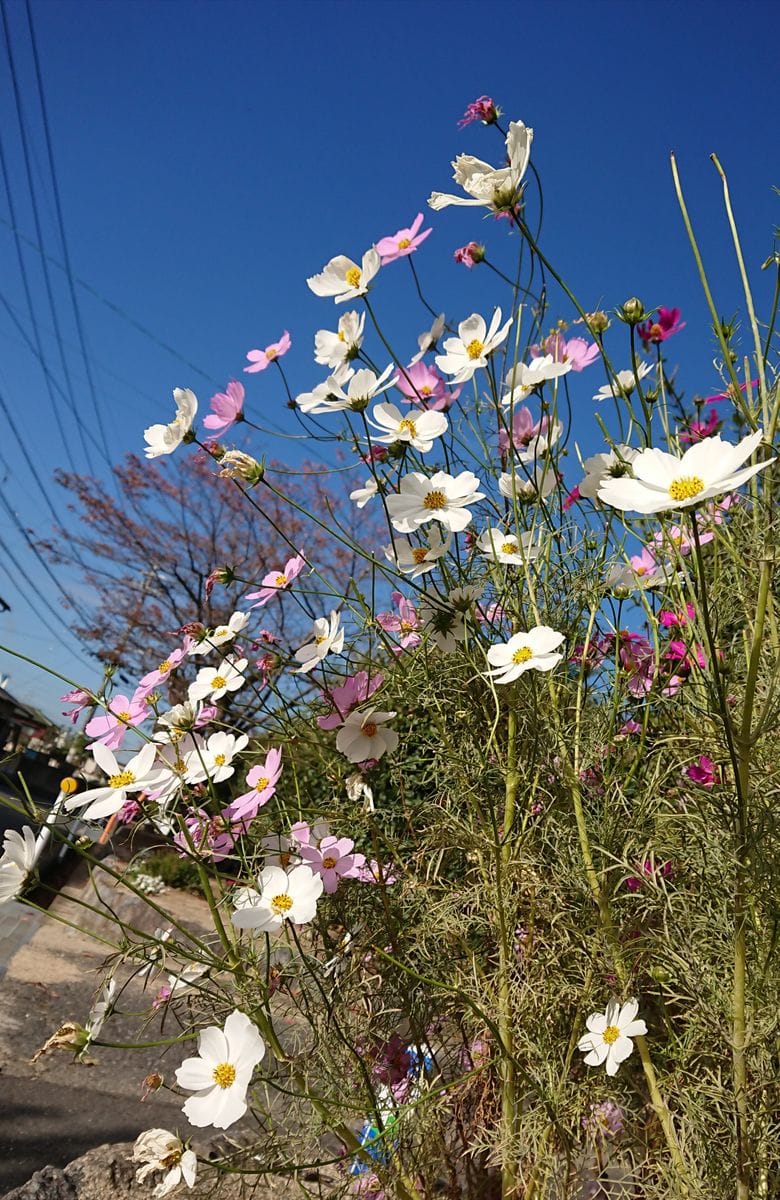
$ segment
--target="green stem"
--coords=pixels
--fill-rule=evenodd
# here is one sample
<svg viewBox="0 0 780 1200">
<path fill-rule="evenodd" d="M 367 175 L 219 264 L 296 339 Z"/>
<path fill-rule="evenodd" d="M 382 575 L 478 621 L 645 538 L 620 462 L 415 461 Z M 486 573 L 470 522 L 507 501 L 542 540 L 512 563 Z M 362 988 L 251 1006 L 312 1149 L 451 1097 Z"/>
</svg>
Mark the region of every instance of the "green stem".
<svg viewBox="0 0 780 1200">
<path fill-rule="evenodd" d="M 511 976 L 513 961 L 513 931 L 508 928 L 506 899 L 504 888 L 510 864 L 512 847 L 511 832 L 514 821 L 519 780 L 517 765 L 517 717 L 513 697 L 508 711 L 505 789 L 503 822 L 497 847 L 496 880 L 499 939 L 498 1024 L 502 1053 L 500 1064 L 501 1084 L 501 1144 L 502 1166 L 502 1200 L 510 1200 L 516 1193 L 518 1177 L 514 1148 L 516 1127 L 516 1096 L 513 1037 L 514 1020 L 511 989 Z"/>
</svg>

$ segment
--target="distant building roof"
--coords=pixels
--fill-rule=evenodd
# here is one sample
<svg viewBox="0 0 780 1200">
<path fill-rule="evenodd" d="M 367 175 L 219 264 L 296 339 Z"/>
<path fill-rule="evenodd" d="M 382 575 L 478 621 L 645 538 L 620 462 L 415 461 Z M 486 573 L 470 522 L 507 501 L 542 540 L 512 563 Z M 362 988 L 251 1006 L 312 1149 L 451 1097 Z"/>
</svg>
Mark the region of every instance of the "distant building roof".
<svg viewBox="0 0 780 1200">
<path fill-rule="evenodd" d="M 10 720 L 18 724 L 39 727 L 53 727 L 54 723 L 42 713 L 31 706 L 19 701 L 3 688 L 0 686 L 0 717 Z"/>
</svg>

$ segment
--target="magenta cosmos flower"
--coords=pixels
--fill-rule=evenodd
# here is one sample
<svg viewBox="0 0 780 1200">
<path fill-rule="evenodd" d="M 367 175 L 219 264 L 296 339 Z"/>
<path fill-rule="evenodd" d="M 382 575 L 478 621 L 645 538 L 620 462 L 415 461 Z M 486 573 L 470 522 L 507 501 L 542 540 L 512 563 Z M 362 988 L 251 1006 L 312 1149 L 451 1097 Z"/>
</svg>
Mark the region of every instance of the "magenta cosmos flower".
<svg viewBox="0 0 780 1200">
<path fill-rule="evenodd" d="M 278 342 L 270 344 L 263 350 L 256 349 L 248 351 L 246 356 L 250 365 L 244 368 L 244 373 L 255 373 L 265 370 L 273 361 L 287 353 L 291 346 L 291 339 L 288 331 L 284 331 Z"/>
<path fill-rule="evenodd" d="M 683 329 L 686 323 L 680 321 L 681 310 L 677 308 L 666 308 L 662 306 L 658 308 L 655 321 L 651 318 L 637 326 L 637 331 L 647 351 L 650 344 L 658 344 L 666 340 Z"/>
<path fill-rule="evenodd" d="M 323 882 L 324 890 L 327 894 L 334 894 L 342 878 L 357 878 L 360 870 L 365 866 L 365 856 L 361 854 L 354 854 L 354 842 L 347 838 L 338 838 L 331 835 L 323 838 L 317 847 L 310 844 L 300 846 L 300 856 L 314 873 L 319 875 Z"/>
<path fill-rule="evenodd" d="M 233 821 L 252 819 L 260 808 L 266 804 L 275 793 L 277 783 L 282 771 L 282 749 L 270 748 L 263 763 L 251 768 L 246 777 L 246 785 L 250 790 L 234 799 L 226 810 Z"/>
<path fill-rule="evenodd" d="M 430 410 L 439 411 L 445 410 L 457 399 L 462 389 L 459 387 L 452 390 L 447 389 L 444 378 L 435 367 L 428 365 L 419 360 L 399 373 L 396 384 L 404 402 L 419 404 Z"/>
<path fill-rule="evenodd" d="M 706 755 L 700 755 L 697 761 L 689 765 L 684 772 L 685 776 L 693 782 L 710 791 L 716 782 L 719 782 L 719 773 L 712 759 Z"/>
<path fill-rule="evenodd" d="M 487 125 L 496 123 L 500 114 L 498 109 L 491 97 L 487 95 L 483 95 L 467 105 L 464 115 L 458 122 L 458 128 L 464 128 L 477 120 Z"/>
<path fill-rule="evenodd" d="M 456 249 L 453 255 L 455 262 L 464 265 L 470 269 L 482 262 L 485 257 L 485 246 L 473 241 L 465 245 Z"/>
<path fill-rule="evenodd" d="M 307 561 L 300 555 L 295 555 L 286 562 L 283 570 L 274 570 L 265 575 L 262 581 L 262 586 L 260 590 L 248 594 L 244 599 L 257 601 L 251 608 L 263 606 L 280 591 L 288 588 L 304 569 Z"/>
<path fill-rule="evenodd" d="M 243 407 L 245 395 L 245 389 L 240 382 L 232 380 L 227 384 L 225 393 L 216 393 L 210 401 L 212 411 L 204 419 L 203 424 L 215 437 L 220 437 L 235 423 L 243 419 Z"/>
<path fill-rule="evenodd" d="M 735 399 L 733 385 L 731 385 L 727 391 L 713 395 L 704 400 L 703 403 L 707 404 L 711 404 L 722 401 Z M 759 379 L 754 379 L 750 381 L 751 390 L 759 385 Z M 744 393 L 747 389 L 747 383 L 743 383 L 739 385 L 739 390 Z"/>
<path fill-rule="evenodd" d="M 418 213 L 411 227 L 399 230 L 396 234 L 382 238 L 376 243 L 376 250 L 381 257 L 381 265 L 384 266 L 402 257 L 411 255 L 432 232 L 432 227 L 419 233 L 424 218 L 422 213 Z"/>
<path fill-rule="evenodd" d="M 721 423 L 717 410 L 711 409 L 706 421 L 692 420 L 688 423 L 688 429 L 679 433 L 679 440 L 681 444 L 693 444 L 713 435 L 719 431 Z"/>
</svg>

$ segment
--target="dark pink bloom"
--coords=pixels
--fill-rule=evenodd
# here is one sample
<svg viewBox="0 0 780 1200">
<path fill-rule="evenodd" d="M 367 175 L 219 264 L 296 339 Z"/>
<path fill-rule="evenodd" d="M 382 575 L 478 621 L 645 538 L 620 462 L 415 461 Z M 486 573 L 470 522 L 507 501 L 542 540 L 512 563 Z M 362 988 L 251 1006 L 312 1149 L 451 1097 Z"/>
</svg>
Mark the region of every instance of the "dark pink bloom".
<svg viewBox="0 0 780 1200">
<path fill-rule="evenodd" d="M 265 370 L 273 361 L 287 353 L 291 346 L 291 339 L 288 331 L 284 331 L 278 342 L 270 344 L 263 350 L 256 349 L 248 351 L 246 356 L 251 365 L 244 368 L 244 373 L 255 373 Z"/>
<path fill-rule="evenodd" d="M 328 715 L 317 717 L 317 725 L 324 730 L 332 730 L 341 726 L 346 718 L 352 710 L 367 701 L 381 685 L 384 679 L 382 673 L 375 673 L 370 678 L 367 671 L 359 671 L 354 675 L 345 679 L 344 683 L 321 693 L 322 698 L 330 701 L 335 711 Z"/>
<path fill-rule="evenodd" d="M 334 894 L 342 878 L 358 878 L 360 869 L 365 865 L 365 856 L 361 854 L 354 854 L 354 842 L 347 838 L 340 838 L 330 835 L 321 840 L 318 847 L 307 844 L 300 844 L 300 855 L 303 861 L 308 864 L 314 873 L 319 874 L 323 881 L 325 893 Z"/>
<path fill-rule="evenodd" d="M 139 725 L 149 716 L 151 711 L 145 699 L 136 692 L 132 699 L 120 694 L 114 696 L 108 705 L 108 710 L 92 718 L 85 727 L 85 732 L 88 737 L 112 750 L 120 748 L 127 732 L 131 727 Z"/>
<path fill-rule="evenodd" d="M 456 249 L 453 255 L 455 262 L 462 264 L 470 269 L 482 262 L 485 256 L 485 247 L 474 241 L 471 241 L 465 245 Z"/>
<path fill-rule="evenodd" d="M 686 611 L 676 613 L 669 610 L 664 610 L 659 613 L 658 618 L 659 624 L 665 628 L 673 628 L 677 626 L 681 627 L 690 622 L 694 621 L 696 614 L 694 606 L 689 603 L 686 606 Z"/>
<path fill-rule="evenodd" d="M 274 570 L 265 575 L 262 581 L 262 586 L 260 590 L 247 594 L 245 600 L 254 600 L 257 602 L 250 607 L 253 608 L 263 606 L 282 590 L 286 589 L 300 574 L 306 566 L 306 559 L 300 555 L 296 555 L 287 561 L 283 570 Z"/>
<path fill-rule="evenodd" d="M 194 721 L 193 728 L 200 729 L 204 727 L 212 721 L 218 716 L 219 711 L 217 707 L 213 705 L 203 705 L 198 712 Z"/>
<path fill-rule="evenodd" d="M 375 248 L 381 257 L 381 264 L 384 266 L 402 257 L 407 256 L 414 252 L 431 233 L 433 228 L 429 228 L 421 233 L 418 232 L 423 222 L 423 213 L 418 213 L 411 227 L 399 230 L 395 235 L 382 238 L 377 242 Z"/>
<path fill-rule="evenodd" d="M 581 496 L 579 486 L 575 486 L 566 496 L 562 504 L 562 508 L 564 512 L 569 510 L 575 503 L 581 499 Z"/>
<path fill-rule="evenodd" d="M 716 394 L 704 400 L 704 404 L 711 404 L 723 401 L 729 400 L 733 401 L 734 397 L 733 385 L 730 385 L 728 390 L 724 392 Z M 750 381 L 751 389 L 757 388 L 759 381 L 757 378 Z M 743 383 L 739 385 L 739 390 L 745 392 L 747 388 L 747 383 Z"/>
<path fill-rule="evenodd" d="M 651 318 L 637 326 L 637 332 L 646 349 L 652 344 L 660 344 L 684 328 L 686 323 L 680 321 L 680 308 L 674 308 L 670 309 L 660 306 L 657 311 L 656 321 Z"/>
<path fill-rule="evenodd" d="M 500 114 L 498 109 L 491 97 L 483 95 L 467 105 L 464 115 L 458 122 L 458 127 L 463 128 L 476 121 L 480 121 L 486 125 L 496 123 Z"/>
<path fill-rule="evenodd" d="M 399 592 L 392 591 L 392 600 L 398 609 L 397 613 L 389 611 L 376 613 L 376 621 L 385 632 L 393 632 L 402 634 L 397 650 L 416 647 L 421 641 L 421 636 L 417 631 L 420 627 L 420 622 L 417 610 L 412 603 Z"/>
<path fill-rule="evenodd" d="M 597 344 L 587 342 L 584 338 L 576 337 L 566 340 L 561 333 L 552 333 L 539 344 L 531 346 L 532 359 L 552 355 L 555 362 L 570 362 L 573 372 L 580 372 L 593 363 L 599 356 L 599 348 Z"/>
<path fill-rule="evenodd" d="M 655 880 L 670 879 L 672 875 L 672 864 L 669 860 L 658 867 L 651 859 L 646 859 L 641 866 L 642 876 L 632 876 L 626 879 L 625 886 L 630 892 L 637 892 L 641 888 L 643 883 L 650 879 Z"/>
<path fill-rule="evenodd" d="M 91 695 L 82 689 L 73 689 L 59 698 L 61 702 L 77 705 L 72 710 L 64 711 L 62 715 L 68 716 L 72 723 L 76 724 L 82 711 L 93 703 Z"/>
<path fill-rule="evenodd" d="M 535 441 L 549 432 L 552 427 L 551 419 L 547 416 L 542 417 L 539 421 L 535 421 L 531 412 L 526 406 L 520 405 L 514 412 L 512 424 L 512 434 L 511 443 L 514 448 L 520 450 L 525 450 Z M 502 428 L 499 432 L 499 449 L 503 452 L 508 451 L 510 446 L 510 438 L 506 429 Z"/>
<path fill-rule="evenodd" d="M 374 445 L 371 446 L 370 451 L 359 456 L 362 461 L 369 465 L 375 462 L 385 462 L 389 456 L 389 451 L 387 447 L 383 446 Z"/>
<path fill-rule="evenodd" d="M 212 412 L 205 417 L 203 423 L 204 427 L 213 432 L 215 437 L 220 437 L 235 423 L 243 419 L 243 407 L 245 395 L 245 389 L 239 381 L 231 381 L 227 384 L 225 393 L 216 393 L 210 400 Z"/>
<path fill-rule="evenodd" d="M 628 692 L 637 698 L 642 697 L 651 689 L 654 676 L 654 652 L 651 643 L 640 635 L 624 630 L 617 635 L 619 665 L 627 678 Z M 606 654 L 613 654 L 616 641 L 615 635 L 609 634 L 604 637 L 602 644 Z"/>
<path fill-rule="evenodd" d="M 687 429 L 679 432 L 679 439 L 681 443 L 692 444 L 700 441 L 716 433 L 722 424 L 719 415 L 714 408 L 710 413 L 706 421 L 694 420 L 690 421 Z"/>
<path fill-rule="evenodd" d="M 263 763 L 251 768 L 246 777 L 246 785 L 250 790 L 234 799 L 225 811 L 229 813 L 233 821 L 241 821 L 251 820 L 256 814 L 273 796 L 282 770 L 282 749 L 270 748 Z"/>
<path fill-rule="evenodd" d="M 700 755 L 697 761 L 689 765 L 684 771 L 684 775 L 693 782 L 710 791 L 716 782 L 720 782 L 720 775 L 719 770 L 708 755 Z"/>
<path fill-rule="evenodd" d="M 444 377 L 440 374 L 436 368 L 420 361 L 399 372 L 396 386 L 405 402 L 419 404 L 428 409 L 439 411 L 447 409 L 459 396 L 461 388 L 457 388 L 451 391 L 447 389 Z"/>
</svg>

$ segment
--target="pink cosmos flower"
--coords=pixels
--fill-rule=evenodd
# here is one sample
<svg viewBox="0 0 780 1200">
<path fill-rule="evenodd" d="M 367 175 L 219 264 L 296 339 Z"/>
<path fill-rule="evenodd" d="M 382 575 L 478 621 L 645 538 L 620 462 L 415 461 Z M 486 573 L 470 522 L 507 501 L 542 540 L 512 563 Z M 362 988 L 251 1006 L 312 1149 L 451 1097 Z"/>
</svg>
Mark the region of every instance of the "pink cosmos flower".
<svg viewBox="0 0 780 1200">
<path fill-rule="evenodd" d="M 719 771 L 710 757 L 706 755 L 700 755 L 697 761 L 689 765 L 684 771 L 684 775 L 693 782 L 710 791 L 716 782 L 720 782 Z"/>
<path fill-rule="evenodd" d="M 700 441 L 716 433 L 722 424 L 717 410 L 713 409 L 710 413 L 706 421 L 694 420 L 690 421 L 687 430 L 679 432 L 679 442 L 686 444 L 692 444 Z"/>
<path fill-rule="evenodd" d="M 710 404 L 728 400 L 734 401 L 733 385 L 730 385 L 729 389 L 724 392 L 716 394 L 704 400 L 703 403 Z M 749 382 L 751 390 L 757 387 L 759 383 L 759 379 L 754 379 Z M 747 388 L 747 383 L 743 383 L 738 386 L 740 391 L 745 392 Z"/>
<path fill-rule="evenodd" d="M 368 452 L 359 455 L 360 460 L 368 465 L 378 462 L 385 462 L 389 456 L 389 449 L 385 446 L 372 445 Z"/>
<path fill-rule="evenodd" d="M 225 811 L 229 813 L 232 821 L 251 820 L 256 814 L 273 796 L 282 770 L 282 749 L 270 748 L 263 763 L 251 768 L 246 777 L 246 785 L 250 790 L 234 799 Z"/>
<path fill-rule="evenodd" d="M 625 884 L 626 889 L 632 892 L 636 892 L 640 890 L 643 883 L 650 879 L 658 880 L 671 878 L 672 874 L 672 864 L 669 860 L 658 867 L 651 859 L 646 859 L 642 865 L 642 877 L 635 876 L 631 876 L 626 879 Z"/>
<path fill-rule="evenodd" d="M 668 530 L 659 531 L 652 535 L 652 543 L 662 551 L 668 552 L 671 544 L 675 546 L 680 555 L 685 556 L 690 554 L 694 546 L 691 532 L 681 525 L 671 525 Z M 714 532 L 705 530 L 700 527 L 699 538 L 701 546 L 711 542 L 715 536 Z M 697 523 L 701 526 L 697 516 Z"/>
<path fill-rule="evenodd" d="M 660 344 L 684 328 L 686 323 L 680 321 L 680 308 L 669 309 L 661 306 L 657 309 L 657 316 L 655 322 L 651 318 L 637 326 L 637 332 L 647 350 L 650 344 Z"/>
<path fill-rule="evenodd" d="M 387 886 L 394 884 L 398 880 L 393 872 L 393 868 L 392 864 L 385 864 L 381 866 L 376 860 L 373 859 L 366 862 L 365 866 L 358 868 L 356 877 L 362 882 L 372 884 L 383 884 Z"/>
<path fill-rule="evenodd" d="M 335 893 L 342 878 L 358 878 L 358 872 L 365 864 L 365 856 L 359 853 L 354 855 L 354 842 L 347 838 L 338 838 L 334 836 L 327 836 L 321 840 L 318 847 L 310 845 L 300 845 L 300 853 L 302 860 L 310 866 L 311 870 L 322 878 L 325 892 L 329 894 Z"/>
<path fill-rule="evenodd" d="M 108 710 L 92 718 L 85 727 L 85 734 L 110 750 L 119 749 L 129 729 L 142 723 L 152 713 L 144 697 L 136 692 L 131 699 L 121 694 L 114 696 L 108 704 Z"/>
<path fill-rule="evenodd" d="M 381 265 L 384 266 L 402 257 L 407 256 L 414 252 L 431 233 L 432 227 L 420 233 L 418 232 L 423 222 L 423 213 L 418 213 L 411 227 L 399 230 L 395 235 L 381 238 L 376 244 L 375 248 L 381 257 Z"/>
<path fill-rule="evenodd" d="M 262 589 L 246 595 L 245 599 L 258 601 L 250 607 L 252 608 L 263 606 L 280 591 L 286 589 L 300 574 L 306 566 L 306 559 L 300 555 L 296 555 L 287 561 L 282 571 L 274 570 L 265 575 L 262 581 Z"/>
<path fill-rule="evenodd" d="M 623 1112 L 611 1099 L 600 1102 L 591 1104 L 589 1115 L 582 1119 L 583 1128 L 594 1140 L 617 1137 L 624 1129 Z"/>
<path fill-rule="evenodd" d="M 59 698 L 61 702 L 77 705 L 71 711 L 63 711 L 62 715 L 68 716 L 70 720 L 75 726 L 82 711 L 93 703 L 91 695 L 82 689 L 73 689 Z"/>
<path fill-rule="evenodd" d="M 599 356 L 599 348 L 597 344 L 587 342 L 584 338 L 576 337 L 566 340 L 561 333 L 552 333 L 539 344 L 531 346 L 532 359 L 552 355 L 554 362 L 569 362 L 573 372 L 580 372 L 593 363 Z"/>
<path fill-rule="evenodd" d="M 272 653 L 265 653 L 255 660 L 255 665 L 260 673 L 259 684 L 262 687 L 266 686 L 272 672 L 276 667 L 278 663 L 278 658 L 276 654 Z"/>
<path fill-rule="evenodd" d="M 246 356 L 251 365 L 244 368 L 244 373 L 257 373 L 264 370 L 276 359 L 286 354 L 291 346 L 291 339 L 288 331 L 284 331 L 278 342 L 270 344 L 263 350 L 255 349 L 248 352 Z"/>
<path fill-rule="evenodd" d="M 235 825 L 230 808 L 226 808 L 218 816 L 211 816 L 202 809 L 193 810 L 186 816 L 184 821 L 189 837 L 182 830 L 174 836 L 173 841 L 184 854 L 191 854 L 194 846 L 195 852 L 216 862 L 225 858 L 232 851 L 237 837 L 243 830 Z"/>
<path fill-rule="evenodd" d="M 483 95 L 467 105 L 464 115 L 458 122 L 458 128 L 464 128 L 477 120 L 487 125 L 496 123 L 500 114 L 498 109 L 491 97 Z"/>
<path fill-rule="evenodd" d="M 220 437 L 236 422 L 243 420 L 243 407 L 245 396 L 245 389 L 240 382 L 232 380 L 227 384 L 225 393 L 217 393 L 211 397 L 210 401 L 212 412 L 205 417 L 203 423 L 205 428 L 213 432 L 214 437 Z"/>
<path fill-rule="evenodd" d="M 475 614 L 478 621 L 483 624 L 499 625 L 506 615 L 506 611 L 500 604 L 493 602 L 483 609 L 481 605 L 477 604 L 475 610 Z"/>
<path fill-rule="evenodd" d="M 652 644 L 646 638 L 623 629 L 618 635 L 608 634 L 602 639 L 602 647 L 607 655 L 614 653 L 616 639 L 618 644 L 618 661 L 627 679 L 628 692 L 634 697 L 641 698 L 651 689 L 654 676 L 654 652 Z"/>
<path fill-rule="evenodd" d="M 393 632 L 402 634 L 400 642 L 393 650 L 397 653 L 404 649 L 416 647 L 421 641 L 421 637 L 418 631 L 421 625 L 418 612 L 410 600 L 406 598 L 398 591 L 393 591 L 391 597 L 398 610 L 398 613 L 387 611 L 375 614 L 377 622 L 385 632 Z"/>
<path fill-rule="evenodd" d="M 324 730 L 332 730 L 341 726 L 346 718 L 352 710 L 367 701 L 383 683 L 385 677 L 380 673 L 374 673 L 370 678 L 367 671 L 359 671 L 354 675 L 345 679 L 344 683 L 321 693 L 322 698 L 330 701 L 336 711 L 328 715 L 317 717 L 317 725 Z"/>
<path fill-rule="evenodd" d="M 193 725 L 193 729 L 201 729 L 217 718 L 219 711 L 216 705 L 203 705 L 199 710 L 195 718 Z"/>
<path fill-rule="evenodd" d="M 419 361 L 399 372 L 396 385 L 401 394 L 404 402 L 417 404 L 434 411 L 446 410 L 459 396 L 462 388 L 447 389 L 444 378 L 435 367 Z"/>
<path fill-rule="evenodd" d="M 632 719 L 625 721 L 617 733 L 616 737 L 623 737 L 641 733 L 642 727 L 639 723 Z"/>
<path fill-rule="evenodd" d="M 482 262 L 485 257 L 485 246 L 473 241 L 455 250 L 453 255 L 455 262 L 462 264 L 470 269 Z"/>
<path fill-rule="evenodd" d="M 525 405 L 516 408 L 513 416 L 511 445 L 518 450 L 525 450 L 533 441 L 549 432 L 553 424 L 547 415 L 536 423 L 531 412 Z M 499 429 L 499 449 L 504 453 L 509 450 L 510 438 L 506 429 Z"/>
<path fill-rule="evenodd" d="M 139 698 L 147 698 L 159 685 L 167 680 L 172 672 L 181 662 L 186 655 L 186 650 L 179 648 L 170 653 L 153 671 L 146 674 L 139 682 L 136 693 Z"/>
<path fill-rule="evenodd" d="M 575 486 L 567 495 L 563 501 L 562 508 L 564 512 L 568 511 L 581 497 L 579 486 Z"/>
<path fill-rule="evenodd" d="M 688 602 L 685 612 L 675 612 L 668 610 L 661 611 L 658 615 L 658 620 L 660 625 L 665 628 L 672 628 L 678 626 L 682 627 L 686 624 L 695 620 L 696 612 L 694 606 Z"/>
</svg>

